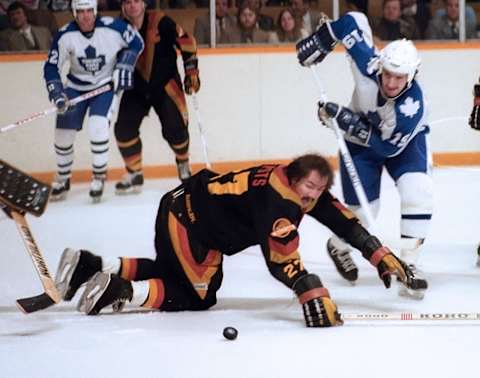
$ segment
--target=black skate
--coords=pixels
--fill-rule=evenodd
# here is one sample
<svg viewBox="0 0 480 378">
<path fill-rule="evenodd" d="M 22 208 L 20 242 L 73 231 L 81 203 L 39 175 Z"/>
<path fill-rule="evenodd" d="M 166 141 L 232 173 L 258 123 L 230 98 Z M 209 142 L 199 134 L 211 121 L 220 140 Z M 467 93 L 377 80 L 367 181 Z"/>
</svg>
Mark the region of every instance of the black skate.
<svg viewBox="0 0 480 378">
<path fill-rule="evenodd" d="M 95 175 L 92 180 L 90 187 L 90 190 L 89 194 L 91 198 L 93 203 L 97 203 L 101 201 L 101 198 L 103 194 L 104 186 L 105 176 Z"/>
<path fill-rule="evenodd" d="M 58 178 L 52 183 L 52 187 L 51 200 L 54 201 L 60 201 L 65 199 L 67 195 L 67 193 L 70 189 L 70 179 L 68 178 L 63 180 Z"/>
<path fill-rule="evenodd" d="M 186 160 L 176 160 L 177 167 L 177 171 L 179 179 L 184 183 L 191 177 L 191 173 L 188 159 Z"/>
<path fill-rule="evenodd" d="M 356 265 L 352 259 L 350 255 L 351 250 L 349 249 L 341 250 L 334 246 L 331 237 L 327 242 L 327 250 L 328 254 L 334 263 L 337 270 L 342 277 L 352 283 L 353 285 L 358 278 L 358 269 Z"/>
<path fill-rule="evenodd" d="M 415 275 L 405 283 L 400 284 L 398 292 L 399 296 L 420 300 L 424 298 L 424 294 L 428 287 L 428 283 L 424 277 L 422 272 L 413 264 L 409 264 L 408 266 L 413 273 Z"/>
<path fill-rule="evenodd" d="M 134 173 L 129 173 L 124 176 L 121 181 L 117 182 L 115 186 L 115 194 L 120 195 L 134 193 L 139 194 L 142 190 L 144 182 L 144 177 L 142 172 L 132 172 Z"/>
<path fill-rule="evenodd" d="M 81 285 L 88 281 L 94 274 L 102 269 L 102 262 L 101 257 L 95 255 L 90 252 L 83 250 L 74 250 L 67 247 L 63 252 L 59 263 L 55 278 L 55 284 L 62 298 L 67 301 L 71 300 Z"/>
<path fill-rule="evenodd" d="M 112 305 L 114 311 L 117 312 L 122 310 L 126 302 L 132 300 L 133 296 L 133 289 L 131 283 L 117 275 L 97 272 L 88 282 L 85 290 L 78 305 L 78 310 L 88 315 L 97 315 L 101 310 L 107 306 Z"/>
</svg>

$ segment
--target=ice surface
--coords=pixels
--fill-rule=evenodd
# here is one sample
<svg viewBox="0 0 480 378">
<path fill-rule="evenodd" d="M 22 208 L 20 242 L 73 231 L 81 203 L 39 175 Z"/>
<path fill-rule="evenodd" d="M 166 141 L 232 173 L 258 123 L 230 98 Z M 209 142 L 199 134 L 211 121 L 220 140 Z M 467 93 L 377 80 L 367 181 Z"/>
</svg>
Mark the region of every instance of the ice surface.
<svg viewBox="0 0 480 378">
<path fill-rule="evenodd" d="M 74 300 L 28 316 L 18 311 L 14 304 L 16 298 L 40 294 L 42 288 L 13 222 L 4 217 L 0 221 L 0 377 L 192 377 L 218 378 L 255 377 L 403 377 L 456 377 L 476 375 L 480 321 L 468 322 L 441 321 L 434 323 L 371 321 L 351 321 L 340 327 L 325 329 L 306 329 L 299 306 L 291 292 L 270 276 L 257 248 L 224 259 L 225 276 L 217 305 L 207 312 L 161 313 L 132 310 L 122 313 L 88 317 L 76 312 L 75 307 L 79 294 Z M 325 251 L 328 234 L 325 228 L 307 217 L 301 225 L 301 252 L 307 269 L 320 275 L 340 309 L 343 313 L 412 312 L 480 312 L 480 269 L 475 266 L 477 244 L 480 240 L 479 226 L 480 202 L 480 170 L 475 168 L 446 168 L 434 170 L 435 192 L 435 209 L 431 233 L 421 256 L 421 264 L 431 285 L 423 302 L 398 297 L 396 287 L 385 290 L 374 269 L 356 253 L 353 257 L 361 269 L 357 286 L 351 286 L 337 274 Z M 159 199 L 163 193 L 177 184 L 177 180 L 148 180 L 141 195 L 115 196 L 110 182 L 103 202 L 96 205 L 89 204 L 87 185 L 74 185 L 66 202 L 50 204 L 41 219 L 26 216 L 53 275 L 61 252 L 65 247 L 84 248 L 99 254 L 113 256 L 153 256 L 153 227 Z M 399 206 L 395 187 L 389 179 L 384 179 L 380 217 L 381 233 L 392 240 L 398 229 Z M 234 342 L 223 338 L 222 331 L 225 326 L 235 326 L 240 334 Z M 334 192 L 339 195 L 339 188 L 335 185 Z"/>
</svg>

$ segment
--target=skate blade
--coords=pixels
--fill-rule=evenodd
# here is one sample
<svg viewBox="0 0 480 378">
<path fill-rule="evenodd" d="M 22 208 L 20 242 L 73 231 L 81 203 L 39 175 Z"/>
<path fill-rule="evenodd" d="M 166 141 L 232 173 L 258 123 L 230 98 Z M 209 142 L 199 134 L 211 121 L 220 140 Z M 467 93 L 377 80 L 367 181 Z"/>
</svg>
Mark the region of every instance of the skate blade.
<svg viewBox="0 0 480 378">
<path fill-rule="evenodd" d="M 102 198 L 101 196 L 97 197 L 93 197 L 91 196 L 92 205 L 93 204 L 97 204 L 101 202 Z"/>
<path fill-rule="evenodd" d="M 476 266 L 480 268 L 480 255 L 477 259 Z"/>
<path fill-rule="evenodd" d="M 79 302 L 77 307 L 78 311 L 90 315 L 93 309 L 97 303 L 104 293 L 110 282 L 111 278 L 110 274 L 103 273 L 98 271 L 88 282 L 83 294 Z"/>
<path fill-rule="evenodd" d="M 62 193 L 57 195 L 51 195 L 50 197 L 50 201 L 55 202 L 62 201 L 66 199 L 67 195 L 67 193 L 65 192 Z"/>
<path fill-rule="evenodd" d="M 116 189 L 115 192 L 116 195 L 121 195 L 119 196 L 134 194 L 140 194 L 142 191 L 142 186 L 133 186 L 127 189 Z"/>
<path fill-rule="evenodd" d="M 60 294 L 62 299 L 65 300 L 65 296 L 68 290 L 69 284 L 73 275 L 75 269 L 78 264 L 80 257 L 80 253 L 70 248 L 66 248 L 62 254 L 57 270 L 55 278 L 55 284 Z"/>
</svg>

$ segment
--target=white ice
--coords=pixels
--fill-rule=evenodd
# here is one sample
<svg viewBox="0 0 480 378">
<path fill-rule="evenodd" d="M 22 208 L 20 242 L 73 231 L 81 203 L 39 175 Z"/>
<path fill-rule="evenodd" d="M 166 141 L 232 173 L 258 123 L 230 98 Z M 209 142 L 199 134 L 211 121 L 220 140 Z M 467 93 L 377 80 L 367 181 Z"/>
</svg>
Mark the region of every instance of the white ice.
<svg viewBox="0 0 480 378">
<path fill-rule="evenodd" d="M 478 347 L 480 340 L 480 321 L 395 322 L 385 321 L 351 321 L 340 327 L 324 329 L 305 328 L 300 307 L 290 291 L 270 276 L 257 247 L 224 259 L 224 283 L 218 294 L 218 304 L 208 311 L 171 313 L 127 311 L 123 313 L 89 317 L 75 311 L 77 295 L 72 303 L 63 303 L 35 314 L 25 315 L 16 309 L 14 299 L 41 293 L 42 288 L 13 222 L 4 216 L 0 221 L 0 377 L 183 377 L 219 378 L 274 377 L 406 377 L 472 377 L 478 374 Z M 301 225 L 301 252 L 307 269 L 320 275 L 342 313 L 454 312 L 480 312 L 480 268 L 476 268 L 476 248 L 480 240 L 479 225 L 480 203 L 479 190 L 480 168 L 438 168 L 434 170 L 435 192 L 435 210 L 431 232 L 421 256 L 421 264 L 431 284 L 424 300 L 418 301 L 398 297 L 396 284 L 389 291 L 384 288 L 375 271 L 357 252 L 354 257 L 360 268 L 360 276 L 356 286 L 351 286 L 337 274 L 325 251 L 327 229 L 307 217 Z M 88 202 L 87 185 L 75 185 L 64 203 L 50 203 L 45 214 L 39 218 L 26 216 L 53 275 L 64 247 L 85 248 L 102 255 L 153 257 L 154 220 L 160 196 L 178 183 L 173 180 L 148 180 L 142 195 L 115 196 L 110 181 L 103 202 L 94 206 Z M 382 234 L 392 239 L 398 229 L 399 207 L 395 187 L 389 179 L 384 179 L 381 212 L 379 216 Z M 225 326 L 235 326 L 240 334 L 234 342 L 223 338 L 222 331 Z M 339 186 L 332 190 L 340 196 Z"/>
</svg>

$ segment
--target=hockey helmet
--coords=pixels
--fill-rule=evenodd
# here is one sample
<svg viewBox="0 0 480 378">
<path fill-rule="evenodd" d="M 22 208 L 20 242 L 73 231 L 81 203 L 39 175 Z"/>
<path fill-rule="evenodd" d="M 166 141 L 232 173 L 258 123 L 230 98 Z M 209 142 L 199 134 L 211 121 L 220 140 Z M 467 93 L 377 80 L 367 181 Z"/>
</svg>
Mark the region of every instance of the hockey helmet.
<svg viewBox="0 0 480 378">
<path fill-rule="evenodd" d="M 76 18 L 77 14 L 77 10 L 93 9 L 95 17 L 97 14 L 97 0 L 72 0 L 72 1 L 71 5 L 74 18 Z"/>
<path fill-rule="evenodd" d="M 383 69 L 395 74 L 407 74 L 407 86 L 409 88 L 416 74 L 421 61 L 418 55 L 417 50 L 412 41 L 405 39 L 401 39 L 389 43 L 381 50 L 379 63 L 380 67 L 379 73 L 381 73 Z"/>
</svg>

